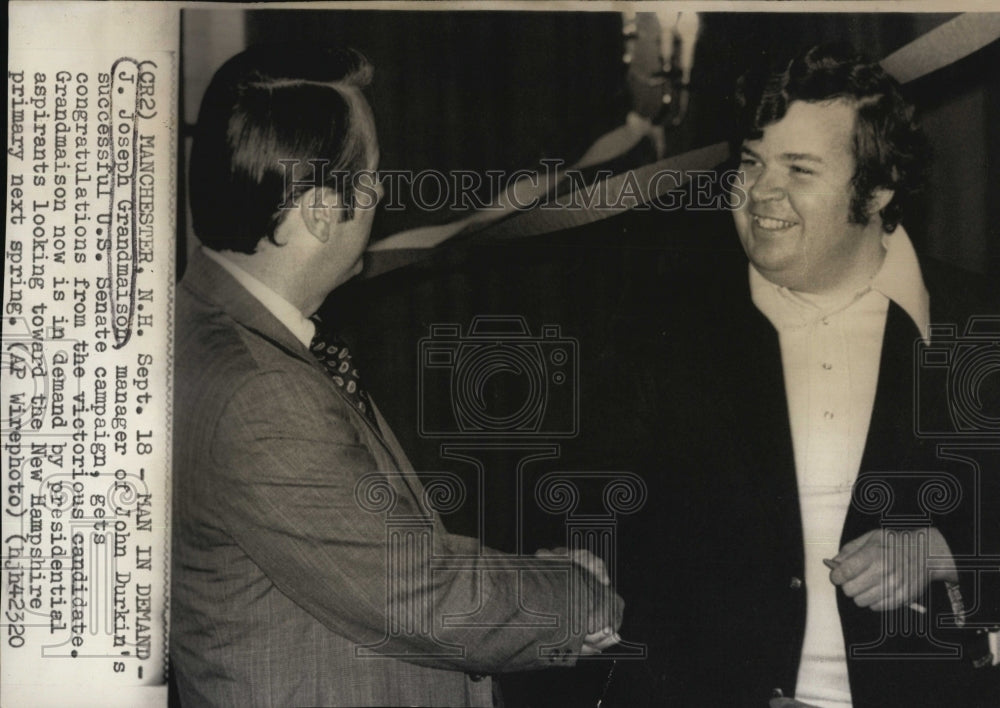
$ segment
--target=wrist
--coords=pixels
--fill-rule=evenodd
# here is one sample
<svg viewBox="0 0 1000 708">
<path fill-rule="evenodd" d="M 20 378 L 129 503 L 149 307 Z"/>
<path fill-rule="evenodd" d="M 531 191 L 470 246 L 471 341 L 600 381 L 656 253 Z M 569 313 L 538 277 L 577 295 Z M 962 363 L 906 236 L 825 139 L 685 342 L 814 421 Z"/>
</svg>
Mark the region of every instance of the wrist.
<svg viewBox="0 0 1000 708">
<path fill-rule="evenodd" d="M 929 535 L 929 546 L 930 558 L 933 564 L 930 570 L 930 580 L 935 581 L 942 581 L 955 584 L 959 581 L 957 569 L 950 547 L 943 535 L 936 527 L 931 527 Z"/>
</svg>

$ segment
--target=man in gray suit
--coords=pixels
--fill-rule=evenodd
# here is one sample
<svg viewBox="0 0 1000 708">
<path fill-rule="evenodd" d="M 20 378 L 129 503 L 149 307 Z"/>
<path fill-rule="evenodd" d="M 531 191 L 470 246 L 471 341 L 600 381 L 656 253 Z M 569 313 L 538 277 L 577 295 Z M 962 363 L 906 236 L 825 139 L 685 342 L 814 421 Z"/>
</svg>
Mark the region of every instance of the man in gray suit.
<svg viewBox="0 0 1000 708">
<path fill-rule="evenodd" d="M 578 656 L 600 652 L 615 643 L 624 603 L 608 586 L 602 566 L 583 554 L 516 559 L 480 546 L 479 540 L 448 534 L 385 421 L 363 391 L 348 348 L 331 342 L 310 318 L 330 292 L 359 272 L 380 187 L 371 177 L 379 159 L 374 122 L 362 92 L 372 70 L 356 52 L 287 49 L 248 50 L 222 66 L 205 94 L 191 160 L 191 199 L 194 227 L 204 247 L 193 255 L 178 290 L 176 311 L 175 474 L 171 652 L 180 698 L 185 705 L 492 705 L 491 673 L 573 664 Z M 388 539 L 410 544 L 408 554 L 397 554 Z"/>
</svg>

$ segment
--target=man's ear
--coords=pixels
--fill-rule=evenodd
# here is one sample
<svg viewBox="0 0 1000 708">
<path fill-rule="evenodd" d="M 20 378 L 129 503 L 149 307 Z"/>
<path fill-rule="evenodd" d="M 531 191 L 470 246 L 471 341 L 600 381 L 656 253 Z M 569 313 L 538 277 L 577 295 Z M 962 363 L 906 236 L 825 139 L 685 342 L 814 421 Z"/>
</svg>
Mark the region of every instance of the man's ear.
<svg viewBox="0 0 1000 708">
<path fill-rule="evenodd" d="M 339 194 L 326 187 L 314 187 L 301 196 L 298 208 L 303 221 L 312 236 L 322 243 L 327 243 L 331 237 L 342 216 L 341 199 Z"/>
<path fill-rule="evenodd" d="M 880 213 L 891 201 L 894 195 L 894 190 L 883 188 L 876 188 L 873 192 L 868 204 L 868 215 L 873 216 Z"/>
</svg>

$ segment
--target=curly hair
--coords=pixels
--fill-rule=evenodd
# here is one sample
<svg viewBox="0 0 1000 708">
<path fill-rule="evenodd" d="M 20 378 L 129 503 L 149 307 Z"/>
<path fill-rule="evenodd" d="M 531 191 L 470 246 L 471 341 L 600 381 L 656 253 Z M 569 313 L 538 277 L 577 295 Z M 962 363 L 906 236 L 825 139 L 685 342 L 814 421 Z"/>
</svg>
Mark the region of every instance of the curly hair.
<svg viewBox="0 0 1000 708">
<path fill-rule="evenodd" d="M 867 225 L 870 217 L 869 206 L 875 190 L 881 188 L 893 191 L 893 198 L 880 212 L 883 230 L 891 234 L 900 222 L 905 206 L 924 186 L 924 169 L 929 157 L 929 148 L 925 137 L 914 119 L 914 107 L 903 97 L 899 83 L 876 64 L 851 55 L 845 48 L 834 45 L 819 45 L 811 48 L 790 61 L 782 69 L 746 74 L 738 81 L 736 94 L 737 116 L 737 140 L 733 145 L 735 155 L 743 140 L 759 139 L 767 126 L 782 119 L 793 101 L 816 103 L 843 99 L 854 105 L 857 111 L 853 132 L 855 171 L 852 179 L 851 222 Z"/>
</svg>

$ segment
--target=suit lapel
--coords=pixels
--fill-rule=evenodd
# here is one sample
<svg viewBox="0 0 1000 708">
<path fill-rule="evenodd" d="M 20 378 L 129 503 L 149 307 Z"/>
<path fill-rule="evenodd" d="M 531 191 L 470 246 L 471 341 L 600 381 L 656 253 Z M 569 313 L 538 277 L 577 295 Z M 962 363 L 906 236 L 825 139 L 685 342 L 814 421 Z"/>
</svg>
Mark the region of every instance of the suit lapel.
<svg viewBox="0 0 1000 708">
<path fill-rule="evenodd" d="M 792 567 L 802 569 L 804 562 L 802 551 L 802 525 L 781 353 L 778 333 L 764 315 L 753 306 L 746 283 L 747 292 L 741 301 L 749 304 L 741 319 L 745 330 L 738 339 L 743 349 L 736 361 L 742 362 L 739 373 L 746 380 L 745 393 L 736 399 L 737 419 L 744 427 L 745 459 L 759 461 L 754 465 L 757 474 L 765 475 L 768 481 L 759 488 L 770 490 L 771 496 L 761 500 L 769 507 L 763 511 L 772 515 L 776 522 L 771 526 L 777 535 L 776 546 L 796 556 L 783 559 Z"/>
<path fill-rule="evenodd" d="M 721 385 L 732 409 L 732 420 L 723 433 L 735 439 L 733 467 L 741 476 L 735 489 L 741 490 L 740 509 L 733 509 L 733 514 L 749 516 L 752 526 L 741 525 L 755 541 L 751 544 L 736 539 L 753 560 L 742 568 L 757 586 L 767 590 L 754 598 L 753 612 L 758 614 L 749 623 L 768 646 L 761 649 L 762 676 L 755 677 L 755 681 L 774 681 L 762 689 L 768 691 L 773 685 L 794 686 L 805 626 L 806 598 L 792 583 L 804 577 L 804 549 L 801 514 L 779 336 L 772 324 L 752 303 L 744 260 L 739 292 L 727 298 L 731 316 L 735 315 L 735 327 L 716 345 L 727 349 L 726 361 L 730 362 Z"/>
<path fill-rule="evenodd" d="M 394 438 L 390 441 L 391 433 L 383 434 L 381 430 L 375 430 L 361 413 L 356 410 L 348 398 L 330 379 L 326 371 L 299 340 L 228 272 L 198 249 L 191 257 L 182 284 L 196 297 L 209 302 L 233 318 L 236 322 L 279 348 L 289 355 L 306 363 L 320 373 L 329 386 L 343 399 L 358 425 L 366 427 L 398 469 L 403 470 L 409 468 L 409 464 Z M 416 496 L 412 481 L 407 478 L 406 483 L 408 491 Z M 377 414 L 384 430 L 389 431 L 386 422 Z"/>
<path fill-rule="evenodd" d="M 937 466 L 933 448 L 916 435 L 915 424 L 914 351 L 920 332 L 907 313 L 894 302 L 890 301 L 887 315 L 880 360 L 878 380 L 866 444 L 856 483 L 861 483 L 865 476 L 894 471 L 927 471 Z M 845 543 L 878 526 L 881 520 L 881 514 L 864 514 L 852 503 L 844 526 L 841 542 Z M 900 503 L 906 498 L 905 479 L 897 483 L 903 485 L 894 496 Z"/>
<path fill-rule="evenodd" d="M 201 250 L 197 250 L 191 257 L 182 285 L 199 298 L 207 301 L 230 316 L 237 322 L 280 348 L 293 357 L 314 365 L 315 360 L 301 342 L 227 271 L 204 254 Z"/>
</svg>

